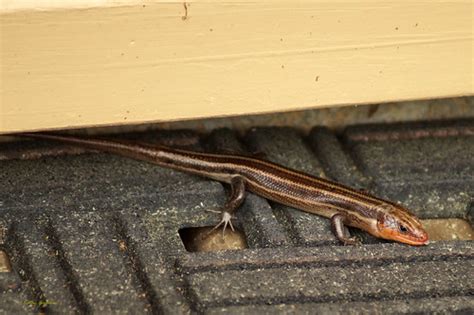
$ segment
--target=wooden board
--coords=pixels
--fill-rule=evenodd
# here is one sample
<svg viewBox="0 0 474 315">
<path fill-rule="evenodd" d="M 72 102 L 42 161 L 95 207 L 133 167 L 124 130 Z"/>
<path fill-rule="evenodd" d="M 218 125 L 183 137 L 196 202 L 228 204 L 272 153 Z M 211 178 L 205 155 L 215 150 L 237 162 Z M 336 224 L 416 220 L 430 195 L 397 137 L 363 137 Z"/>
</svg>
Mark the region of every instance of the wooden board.
<svg viewBox="0 0 474 315">
<path fill-rule="evenodd" d="M 36 130 L 167 121 L 205 117 L 281 111 L 315 107 L 466 95 L 474 95 L 473 72 L 473 1 L 381 1 L 230 1 L 220 2 L 198 1 L 186 4 L 179 2 L 131 1 L 129 5 L 111 5 L 88 8 L 68 7 L 43 11 L 25 7 L 20 10 L 6 9 L 0 11 L 0 61 L 0 133 Z"/>
</svg>

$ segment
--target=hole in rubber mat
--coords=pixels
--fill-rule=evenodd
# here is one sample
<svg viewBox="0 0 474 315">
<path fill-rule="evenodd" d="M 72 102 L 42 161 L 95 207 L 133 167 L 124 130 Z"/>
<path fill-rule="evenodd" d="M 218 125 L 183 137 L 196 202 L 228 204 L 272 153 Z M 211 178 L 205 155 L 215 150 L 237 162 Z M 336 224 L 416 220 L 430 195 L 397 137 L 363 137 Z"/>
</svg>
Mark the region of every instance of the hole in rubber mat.
<svg viewBox="0 0 474 315">
<path fill-rule="evenodd" d="M 7 255 L 4 251 L 0 250 L 0 273 L 12 272 L 11 271 L 11 265 L 9 259 Z"/>
<path fill-rule="evenodd" d="M 474 231 L 472 227 L 468 221 L 463 219 L 455 218 L 449 218 L 445 219 L 428 219 L 422 220 L 422 223 L 427 232 L 429 236 L 429 241 L 454 240 L 474 240 Z"/>
<path fill-rule="evenodd" d="M 192 252 L 203 252 L 227 250 L 233 250 L 244 249 L 248 247 L 244 234 L 237 229 L 233 232 L 230 228 L 226 229 L 224 236 L 221 228 L 212 231 L 213 227 L 193 227 L 191 228 L 183 228 L 178 231 L 182 241 L 187 251 Z"/>
</svg>

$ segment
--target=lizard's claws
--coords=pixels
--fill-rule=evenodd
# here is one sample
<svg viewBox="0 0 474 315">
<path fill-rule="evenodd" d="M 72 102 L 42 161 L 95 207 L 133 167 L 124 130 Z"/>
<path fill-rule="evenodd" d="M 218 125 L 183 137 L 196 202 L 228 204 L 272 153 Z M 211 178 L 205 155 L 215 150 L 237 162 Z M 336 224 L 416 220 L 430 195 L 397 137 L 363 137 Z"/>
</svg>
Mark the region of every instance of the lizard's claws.
<svg viewBox="0 0 474 315">
<path fill-rule="evenodd" d="M 219 213 L 219 215 L 222 211 L 217 210 L 213 209 L 205 209 L 205 211 L 215 213 Z"/>
<path fill-rule="evenodd" d="M 349 245 L 358 246 L 362 244 L 361 239 L 355 236 L 354 237 L 350 237 L 346 239 L 343 241 L 344 245 Z"/>
<path fill-rule="evenodd" d="M 223 239 L 225 235 L 225 231 L 228 225 L 229 225 L 232 231 L 235 232 L 235 230 L 232 224 L 231 219 L 235 218 L 229 213 L 225 211 L 221 212 L 218 212 L 223 214 L 220 222 L 210 230 L 208 234 L 212 234 L 211 233 L 222 225 L 223 225 L 222 235 Z M 212 212 L 216 212 L 218 211 L 212 210 L 206 210 Z"/>
</svg>

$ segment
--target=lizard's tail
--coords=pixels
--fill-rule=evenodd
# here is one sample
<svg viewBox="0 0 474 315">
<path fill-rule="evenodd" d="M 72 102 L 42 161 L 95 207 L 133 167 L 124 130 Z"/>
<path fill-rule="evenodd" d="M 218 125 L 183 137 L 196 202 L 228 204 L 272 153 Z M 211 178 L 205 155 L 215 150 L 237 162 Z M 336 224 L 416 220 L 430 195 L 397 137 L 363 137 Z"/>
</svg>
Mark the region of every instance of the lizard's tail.
<svg viewBox="0 0 474 315">
<path fill-rule="evenodd" d="M 159 146 L 134 143 L 130 141 L 120 140 L 112 140 L 96 138 L 92 139 L 92 138 L 64 135 L 60 135 L 44 133 L 24 133 L 16 135 L 16 136 L 28 138 L 39 139 L 71 144 L 74 145 L 76 144 L 81 147 L 106 152 L 128 157 L 135 159 L 144 160 L 152 162 L 156 162 L 157 155 L 161 152 Z"/>
</svg>

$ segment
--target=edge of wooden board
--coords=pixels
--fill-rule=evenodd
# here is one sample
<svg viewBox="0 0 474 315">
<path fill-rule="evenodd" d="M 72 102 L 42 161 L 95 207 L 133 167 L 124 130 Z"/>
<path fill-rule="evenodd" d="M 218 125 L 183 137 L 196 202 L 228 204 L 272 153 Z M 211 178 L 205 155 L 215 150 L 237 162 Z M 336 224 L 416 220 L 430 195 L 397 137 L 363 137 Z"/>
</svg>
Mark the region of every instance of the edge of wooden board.
<svg viewBox="0 0 474 315">
<path fill-rule="evenodd" d="M 438 2 L 382 1 L 375 2 L 329 2 L 319 1 L 297 2 L 195 2 L 186 4 L 173 2 L 139 5 L 46 11 L 19 11 L 0 15 L 1 80 L 0 87 L 0 133 L 40 130 L 143 123 L 296 110 L 310 108 L 468 95 L 474 94 L 473 75 L 473 57 L 472 3 L 468 1 Z"/>
</svg>

